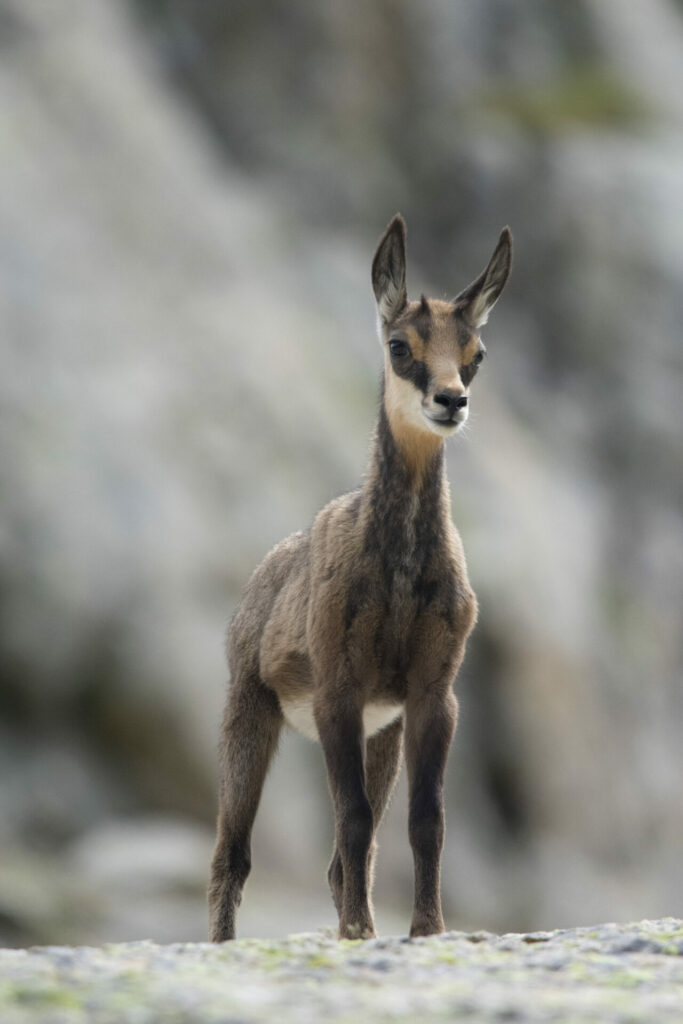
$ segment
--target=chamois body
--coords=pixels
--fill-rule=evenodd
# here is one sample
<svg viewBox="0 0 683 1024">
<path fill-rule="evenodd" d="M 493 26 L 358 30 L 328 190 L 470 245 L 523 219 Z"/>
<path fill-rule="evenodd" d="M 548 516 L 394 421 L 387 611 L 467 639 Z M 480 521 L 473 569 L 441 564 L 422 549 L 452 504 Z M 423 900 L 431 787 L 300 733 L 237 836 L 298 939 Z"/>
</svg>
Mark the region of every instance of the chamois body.
<svg viewBox="0 0 683 1024">
<path fill-rule="evenodd" d="M 444 469 L 444 438 L 457 430 L 466 417 L 467 391 L 483 351 L 477 327 L 497 298 L 509 271 L 510 241 L 505 232 L 486 271 L 452 303 L 436 300 L 408 303 L 405 291 L 405 226 L 398 216 L 389 226 L 374 258 L 373 277 L 385 362 L 380 411 L 364 485 L 324 506 L 309 529 L 278 543 L 253 574 L 229 629 L 228 656 L 231 680 L 223 723 L 218 834 L 209 895 L 213 940 L 235 937 L 235 912 L 250 865 L 249 840 L 263 782 L 283 721 L 323 744 L 336 819 L 336 840 L 328 876 L 340 921 L 340 937 L 368 937 L 374 934 L 370 900 L 375 833 L 391 793 L 405 747 L 410 793 L 409 833 L 415 861 L 415 904 L 411 935 L 443 931 L 439 875 L 444 826 L 442 787 L 445 762 L 457 719 L 457 701 L 451 690 L 478 612 L 460 539 L 451 518 L 449 492 Z"/>
</svg>

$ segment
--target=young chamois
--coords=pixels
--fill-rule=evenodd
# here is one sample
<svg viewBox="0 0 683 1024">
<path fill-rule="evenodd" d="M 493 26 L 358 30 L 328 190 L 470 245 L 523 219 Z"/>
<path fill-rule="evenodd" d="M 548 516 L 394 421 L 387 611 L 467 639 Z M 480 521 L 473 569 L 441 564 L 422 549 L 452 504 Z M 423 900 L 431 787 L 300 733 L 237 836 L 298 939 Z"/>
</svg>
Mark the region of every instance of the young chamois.
<svg viewBox="0 0 683 1024">
<path fill-rule="evenodd" d="M 409 836 L 414 858 L 415 884 L 411 937 L 444 931 L 440 891 L 440 865 L 444 834 L 443 780 L 459 708 L 452 687 L 477 615 L 477 602 L 469 583 L 461 541 L 451 519 L 449 493 L 444 467 L 444 440 L 458 431 L 468 418 L 470 386 L 486 351 L 478 333 L 505 285 L 511 265 L 511 233 L 504 228 L 487 268 L 455 299 L 408 301 L 405 280 L 405 223 L 398 214 L 389 224 L 373 258 L 372 275 L 384 361 L 382 399 L 367 473 L 362 487 L 329 503 L 315 518 L 312 528 L 283 540 L 266 557 L 250 579 L 229 631 L 228 653 L 231 681 L 222 725 L 219 813 L 209 892 L 211 940 L 220 941 L 235 937 L 235 914 L 250 867 L 250 835 L 266 774 L 284 721 L 322 744 L 335 814 L 335 844 L 327 876 L 338 914 L 340 938 L 369 938 L 375 934 L 370 901 L 376 833 L 396 780 L 404 745 L 409 784 Z"/>
</svg>

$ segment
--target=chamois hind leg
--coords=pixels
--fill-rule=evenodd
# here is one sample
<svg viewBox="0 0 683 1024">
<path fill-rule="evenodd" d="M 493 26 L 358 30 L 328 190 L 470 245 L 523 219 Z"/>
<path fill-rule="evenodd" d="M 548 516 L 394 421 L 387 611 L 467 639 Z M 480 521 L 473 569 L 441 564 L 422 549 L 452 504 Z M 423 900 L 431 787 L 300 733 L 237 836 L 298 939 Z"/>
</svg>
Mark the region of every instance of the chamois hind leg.
<svg viewBox="0 0 683 1024">
<path fill-rule="evenodd" d="M 240 901 L 243 887 L 251 867 L 250 850 L 251 833 L 268 767 L 276 748 L 282 723 L 282 714 L 276 696 L 264 686 L 257 676 L 238 678 L 231 687 L 223 718 L 221 740 L 221 774 L 216 845 L 212 861 L 209 894 L 210 940 L 217 942 L 235 938 L 235 913 Z"/>
<path fill-rule="evenodd" d="M 373 839 L 370 849 L 369 878 L 369 894 L 372 887 L 374 862 L 376 851 L 376 834 L 394 788 L 400 767 L 402 748 L 403 718 L 398 719 L 368 739 L 366 746 L 365 774 L 367 796 L 373 812 Z M 342 860 L 336 840 L 328 872 L 328 880 L 337 912 L 341 914 L 343 898 L 343 875 Z"/>
</svg>

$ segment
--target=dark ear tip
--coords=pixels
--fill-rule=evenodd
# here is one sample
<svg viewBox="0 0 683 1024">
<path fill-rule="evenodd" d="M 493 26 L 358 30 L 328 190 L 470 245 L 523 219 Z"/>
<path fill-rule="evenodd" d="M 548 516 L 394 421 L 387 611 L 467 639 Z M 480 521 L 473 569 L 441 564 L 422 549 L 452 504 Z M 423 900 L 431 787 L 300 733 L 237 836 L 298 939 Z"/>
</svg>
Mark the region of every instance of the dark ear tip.
<svg viewBox="0 0 683 1024">
<path fill-rule="evenodd" d="M 510 228 L 506 225 L 502 230 L 500 234 L 498 243 L 496 248 L 498 252 L 505 252 L 505 258 L 508 268 L 508 272 L 512 264 L 513 252 L 513 237 Z"/>
<path fill-rule="evenodd" d="M 391 232 L 399 232 L 405 239 L 406 235 L 406 224 L 402 215 L 398 211 L 388 224 L 386 231 L 387 234 Z"/>
</svg>

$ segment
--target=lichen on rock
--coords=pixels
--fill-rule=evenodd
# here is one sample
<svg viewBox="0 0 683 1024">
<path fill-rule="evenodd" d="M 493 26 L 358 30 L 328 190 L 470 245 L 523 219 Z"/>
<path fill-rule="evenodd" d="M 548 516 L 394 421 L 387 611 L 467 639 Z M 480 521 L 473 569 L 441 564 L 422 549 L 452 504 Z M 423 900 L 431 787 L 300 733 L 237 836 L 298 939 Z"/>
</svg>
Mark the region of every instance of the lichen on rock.
<svg viewBox="0 0 683 1024">
<path fill-rule="evenodd" d="M 524 934 L 452 933 L 414 941 L 404 937 L 337 942 L 331 931 L 294 935 L 281 942 L 250 939 L 217 945 L 194 943 L 161 946 L 145 941 L 98 947 L 37 947 L 26 950 L 0 950 L 0 1020 L 5 1024 L 63 1024 L 163 1021 L 194 1024 L 232 1020 L 254 1024 L 275 1019 L 285 1024 L 289 1021 L 435 1021 L 464 1017 L 478 1020 L 653 1022 L 679 1021 L 683 1004 L 683 920 L 671 919 Z"/>
</svg>

